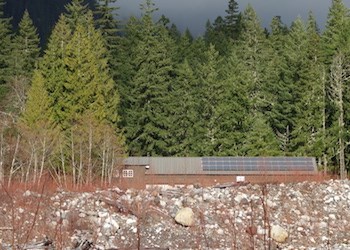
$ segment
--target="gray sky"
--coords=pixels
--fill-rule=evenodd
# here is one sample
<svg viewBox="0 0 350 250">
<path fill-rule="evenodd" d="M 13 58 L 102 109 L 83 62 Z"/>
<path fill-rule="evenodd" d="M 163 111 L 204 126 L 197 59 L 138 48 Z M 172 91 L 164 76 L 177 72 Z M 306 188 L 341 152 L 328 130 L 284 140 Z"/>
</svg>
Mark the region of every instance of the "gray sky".
<svg viewBox="0 0 350 250">
<path fill-rule="evenodd" d="M 155 4 L 159 8 L 156 17 L 162 14 L 169 18 L 171 22 L 175 23 L 182 32 L 187 26 L 194 36 L 201 35 L 204 33 L 206 22 L 209 18 L 212 22 L 216 17 L 220 15 L 224 16 L 228 4 L 228 0 L 154 0 Z M 252 5 L 260 17 L 263 27 L 268 27 L 273 16 L 280 15 L 284 23 L 288 25 L 298 16 L 300 16 L 304 19 L 306 19 L 310 9 L 315 14 L 319 26 L 322 30 L 324 26 L 331 0 L 237 0 L 240 10 L 244 10 L 248 3 Z M 142 0 L 120 0 L 116 3 L 120 8 L 119 13 L 120 17 L 125 19 L 132 15 L 138 16 L 140 12 L 139 9 L 140 3 L 145 2 Z M 343 0 L 346 6 L 350 7 L 350 0 Z"/>
</svg>

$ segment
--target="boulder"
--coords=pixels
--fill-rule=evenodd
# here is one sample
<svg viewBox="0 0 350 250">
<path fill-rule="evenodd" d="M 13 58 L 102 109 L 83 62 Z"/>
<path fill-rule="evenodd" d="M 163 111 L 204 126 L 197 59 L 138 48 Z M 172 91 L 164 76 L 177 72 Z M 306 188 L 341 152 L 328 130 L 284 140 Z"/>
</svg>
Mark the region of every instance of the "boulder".
<svg viewBox="0 0 350 250">
<path fill-rule="evenodd" d="M 287 240 L 288 236 L 289 236 L 287 231 L 285 229 L 278 225 L 273 225 L 271 228 L 271 238 L 277 242 L 282 243 L 283 243 Z"/>
<path fill-rule="evenodd" d="M 192 226 L 194 223 L 194 214 L 191 208 L 187 207 L 180 209 L 177 213 L 175 217 L 175 221 L 179 224 L 185 226 Z"/>
</svg>

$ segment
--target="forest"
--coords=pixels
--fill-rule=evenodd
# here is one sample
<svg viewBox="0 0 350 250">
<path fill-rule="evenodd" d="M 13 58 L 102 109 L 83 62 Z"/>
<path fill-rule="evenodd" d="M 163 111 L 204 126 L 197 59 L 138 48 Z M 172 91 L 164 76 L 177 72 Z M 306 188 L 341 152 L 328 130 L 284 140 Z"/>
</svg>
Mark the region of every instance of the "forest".
<svg viewBox="0 0 350 250">
<path fill-rule="evenodd" d="M 47 172 L 60 184 L 72 181 L 76 184 L 90 183 L 94 181 L 111 182 L 115 167 L 123 156 L 315 156 L 320 170 L 346 177 L 350 158 L 350 88 L 350 12 L 341 0 L 333 0 L 329 11 L 325 29 L 320 31 L 311 11 L 307 20 L 296 18 L 290 26 L 285 25 L 280 16 L 272 18 L 270 27 L 263 28 L 253 6 L 249 5 L 240 13 L 236 0 L 228 0 L 226 14 L 206 23 L 206 30 L 202 37 L 193 37 L 188 29 L 182 33 L 165 15 L 155 21 L 154 13 L 159 11 L 152 0 L 145 0 L 140 6 L 142 15 L 123 22 L 118 19 L 117 0 L 98 0 L 95 6 L 86 5 L 83 0 L 73 0 L 68 3 L 50 33 L 47 43 L 42 44 L 29 12 L 25 11 L 17 29 L 11 28 L 11 19 L 0 13 L 0 179 L 38 182 Z M 5 5 L 4 0 L 0 0 L 0 9 Z"/>
</svg>

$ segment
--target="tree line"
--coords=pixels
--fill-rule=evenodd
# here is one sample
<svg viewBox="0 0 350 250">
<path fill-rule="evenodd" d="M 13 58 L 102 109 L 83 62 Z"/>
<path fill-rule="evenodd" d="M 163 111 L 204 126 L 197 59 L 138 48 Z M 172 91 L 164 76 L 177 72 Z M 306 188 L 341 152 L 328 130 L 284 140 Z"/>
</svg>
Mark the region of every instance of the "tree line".
<svg viewBox="0 0 350 250">
<path fill-rule="evenodd" d="M 39 48 L 39 37 L 28 12 L 25 12 L 17 30 L 12 33 L 9 20 L 0 13 L 0 78 L 1 114 L 0 167 L 2 175 L 36 181 L 47 171 L 59 181 L 64 182 L 69 177 L 76 183 L 92 182 L 97 177 L 103 182 L 110 181 L 121 156 L 128 154 L 132 156 L 314 156 L 322 170 L 339 173 L 344 179 L 349 158 L 349 93 L 350 19 L 349 10 L 341 0 L 332 0 L 325 29 L 321 32 L 311 11 L 306 22 L 299 17 L 288 27 L 279 16 L 273 17 L 269 29 L 264 29 L 253 7 L 249 5 L 240 13 L 236 0 L 229 0 L 225 16 L 207 22 L 205 35 L 194 38 L 188 29 L 181 33 L 165 15 L 156 21 L 153 14 L 158 11 L 152 0 L 145 0 L 140 6 L 142 17 L 130 17 L 125 23 L 118 19 L 117 0 L 99 0 L 93 11 L 81 0 L 74 0 L 65 6 L 66 12 L 60 16 L 44 48 Z"/>
</svg>

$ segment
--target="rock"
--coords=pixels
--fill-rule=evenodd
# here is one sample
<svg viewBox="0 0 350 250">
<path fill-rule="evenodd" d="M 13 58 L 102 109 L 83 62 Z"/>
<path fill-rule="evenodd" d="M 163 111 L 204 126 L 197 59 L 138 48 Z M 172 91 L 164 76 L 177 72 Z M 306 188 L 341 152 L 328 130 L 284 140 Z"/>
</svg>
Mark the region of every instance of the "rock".
<svg viewBox="0 0 350 250">
<path fill-rule="evenodd" d="M 271 238 L 277 242 L 282 243 L 283 243 L 287 240 L 288 236 L 289 236 L 287 231 L 285 229 L 278 225 L 273 225 L 271 228 Z"/>
<path fill-rule="evenodd" d="M 175 221 L 179 224 L 183 225 L 184 226 L 192 226 L 194 223 L 194 214 L 191 208 L 187 207 L 180 209 L 177 213 L 175 217 Z"/>
<path fill-rule="evenodd" d="M 224 234 L 224 230 L 220 228 L 217 230 L 217 232 L 219 235 L 223 235 Z"/>
<path fill-rule="evenodd" d="M 239 203 L 237 204 L 242 203 L 240 202 L 244 199 L 248 200 L 246 195 L 244 194 L 240 194 L 236 195 L 236 197 L 234 198 L 235 202 Z"/>
<path fill-rule="evenodd" d="M 336 215 L 334 214 L 329 214 L 329 218 L 332 220 L 336 220 Z"/>
<path fill-rule="evenodd" d="M 128 218 L 126 221 L 126 224 L 133 224 L 137 222 L 135 219 Z"/>
<path fill-rule="evenodd" d="M 113 235 L 116 233 L 119 228 L 119 224 L 113 218 L 109 217 L 105 220 L 105 221 L 102 227 L 102 232 L 103 234 L 108 236 Z"/>
<path fill-rule="evenodd" d="M 98 217 L 103 218 L 107 217 L 109 215 L 108 212 L 104 211 L 100 211 L 99 213 L 98 211 Z"/>
</svg>

